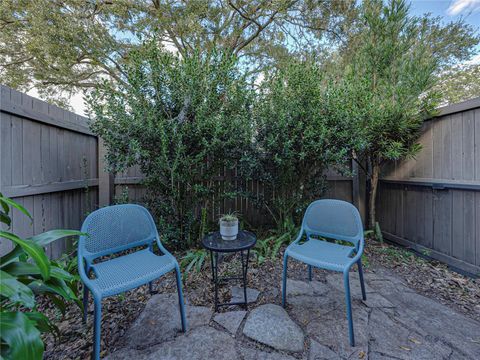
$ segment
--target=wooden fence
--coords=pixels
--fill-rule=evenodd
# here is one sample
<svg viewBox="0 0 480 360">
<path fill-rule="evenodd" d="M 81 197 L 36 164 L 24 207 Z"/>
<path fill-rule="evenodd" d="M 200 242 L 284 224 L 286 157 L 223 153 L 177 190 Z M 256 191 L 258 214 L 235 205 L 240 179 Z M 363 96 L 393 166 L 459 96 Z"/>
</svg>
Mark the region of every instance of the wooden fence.
<svg viewBox="0 0 480 360">
<path fill-rule="evenodd" d="M 32 214 L 33 222 L 17 211 L 13 211 L 12 230 L 21 236 L 26 237 L 56 228 L 78 229 L 87 213 L 95 208 L 98 202 L 98 151 L 97 138 L 89 130 L 87 119 L 1 85 L 0 87 L 0 192 L 21 204 Z M 70 245 L 69 241 L 60 241 L 49 247 L 46 252 L 53 257 L 57 257 L 64 252 L 69 250 Z M 11 249 L 11 243 L 0 238 L 0 255 Z"/>
<path fill-rule="evenodd" d="M 420 142 L 424 148 L 416 158 L 392 164 L 384 170 L 379 190 L 378 209 L 378 219 L 386 238 L 428 254 L 433 257 L 464 270 L 474 273 L 480 273 L 480 97 L 472 100 L 440 109 L 439 116 L 425 122 Z"/>
</svg>

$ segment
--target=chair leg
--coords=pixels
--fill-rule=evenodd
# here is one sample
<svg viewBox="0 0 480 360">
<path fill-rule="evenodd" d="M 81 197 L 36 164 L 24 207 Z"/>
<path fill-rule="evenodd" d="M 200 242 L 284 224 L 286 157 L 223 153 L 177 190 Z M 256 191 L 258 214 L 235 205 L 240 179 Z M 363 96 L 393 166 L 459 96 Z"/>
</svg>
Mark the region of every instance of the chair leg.
<svg viewBox="0 0 480 360">
<path fill-rule="evenodd" d="M 349 280 L 349 273 L 347 270 L 343 275 L 344 279 L 345 293 L 346 307 L 347 317 L 349 332 L 349 336 L 350 344 L 352 347 L 356 345 L 355 344 L 353 326 L 352 312 L 351 305 L 350 289 Z"/>
<path fill-rule="evenodd" d="M 89 291 L 86 285 L 84 283 L 83 286 L 83 322 L 86 323 L 88 314 L 88 305 L 89 295 Z"/>
<path fill-rule="evenodd" d="M 284 256 L 283 272 L 282 279 L 282 306 L 285 307 L 286 305 L 286 294 L 287 276 L 288 256 L 286 253 Z"/>
<path fill-rule="evenodd" d="M 102 319 L 101 310 L 101 299 L 98 299 L 94 297 L 94 302 L 95 306 L 94 313 L 94 339 L 93 354 L 92 358 L 95 360 L 99 360 L 100 358 L 101 336 L 101 317 Z"/>
<path fill-rule="evenodd" d="M 186 332 L 187 326 L 185 311 L 184 298 L 183 299 L 182 285 L 180 269 L 179 268 L 177 264 L 176 269 L 176 274 L 177 288 L 178 296 L 180 311 L 181 318 L 182 330 L 184 332 Z"/>
<path fill-rule="evenodd" d="M 366 294 L 364 281 L 362 264 L 361 263 L 361 259 L 359 259 L 358 264 L 357 262 L 358 267 L 360 283 L 361 284 L 362 298 L 365 302 L 366 298 Z"/>
<path fill-rule="evenodd" d="M 312 281 L 312 266 L 310 265 L 308 265 L 308 277 L 309 281 Z"/>
</svg>

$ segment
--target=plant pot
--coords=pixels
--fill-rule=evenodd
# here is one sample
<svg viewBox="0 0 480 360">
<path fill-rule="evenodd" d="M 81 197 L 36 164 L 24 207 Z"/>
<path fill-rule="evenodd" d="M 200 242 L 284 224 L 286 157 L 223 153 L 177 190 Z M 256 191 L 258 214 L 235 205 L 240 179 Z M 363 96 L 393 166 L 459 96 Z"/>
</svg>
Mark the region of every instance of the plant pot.
<svg viewBox="0 0 480 360">
<path fill-rule="evenodd" d="M 228 221 L 220 220 L 220 233 L 223 240 L 234 240 L 237 238 L 238 232 L 238 219 L 233 221 Z"/>
</svg>

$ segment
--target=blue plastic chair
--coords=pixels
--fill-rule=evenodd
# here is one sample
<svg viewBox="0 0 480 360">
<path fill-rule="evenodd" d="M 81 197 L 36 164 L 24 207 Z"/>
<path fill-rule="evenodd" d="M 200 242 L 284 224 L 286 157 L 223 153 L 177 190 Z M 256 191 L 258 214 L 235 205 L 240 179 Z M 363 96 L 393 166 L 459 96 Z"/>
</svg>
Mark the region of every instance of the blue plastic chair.
<svg viewBox="0 0 480 360">
<path fill-rule="evenodd" d="M 84 318 L 86 322 L 89 291 L 93 294 L 94 302 L 94 338 L 93 359 L 100 359 L 101 301 L 105 297 L 122 293 L 148 283 L 152 294 L 152 281 L 172 270 L 176 271 L 177 286 L 182 328 L 182 332 L 186 332 L 186 320 L 180 270 L 177 261 L 161 244 L 155 224 L 150 214 L 145 208 L 138 205 L 128 204 L 105 207 L 95 211 L 89 215 L 83 223 L 81 231 L 88 234 L 88 236 L 81 236 L 78 245 L 78 265 L 80 276 L 84 284 Z M 116 253 L 138 246 L 149 246 L 144 249 L 108 260 L 99 262 L 93 262 L 98 258 Z M 156 255 L 152 250 L 155 241 L 163 255 Z M 93 270 L 94 278 L 88 277 Z"/>
<path fill-rule="evenodd" d="M 295 241 L 287 247 L 284 255 L 282 301 L 284 308 L 286 301 L 286 285 L 288 256 L 308 264 L 308 275 L 310 282 L 312 278 L 312 266 L 329 270 L 342 272 L 344 281 L 347 317 L 348 321 L 350 345 L 355 346 L 352 316 L 349 277 L 349 270 L 354 264 L 358 264 L 359 277 L 360 279 L 363 301 L 366 297 L 361 260 L 364 247 L 364 235 L 362 222 L 358 210 L 350 203 L 338 200 L 326 199 L 315 201 L 309 205 L 304 216 L 300 232 Z M 313 237 L 319 237 L 350 242 L 352 246 L 338 244 Z M 299 242 L 305 234 L 307 240 L 303 243 Z"/>
</svg>

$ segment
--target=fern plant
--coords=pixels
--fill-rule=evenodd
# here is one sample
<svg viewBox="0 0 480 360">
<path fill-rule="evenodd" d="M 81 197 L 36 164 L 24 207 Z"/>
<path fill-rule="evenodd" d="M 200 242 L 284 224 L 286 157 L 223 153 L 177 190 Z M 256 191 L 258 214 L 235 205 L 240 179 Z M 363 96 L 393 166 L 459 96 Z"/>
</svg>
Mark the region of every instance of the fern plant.
<svg viewBox="0 0 480 360">
<path fill-rule="evenodd" d="M 181 259 L 180 264 L 182 271 L 184 280 L 193 268 L 196 272 L 200 272 L 205 264 L 205 260 L 207 256 L 207 253 L 205 249 L 194 249 L 188 251 L 186 255 Z"/>
<path fill-rule="evenodd" d="M 286 246 L 290 244 L 295 238 L 298 233 L 299 228 L 295 226 L 293 222 L 289 221 L 285 221 L 282 225 L 280 229 L 273 231 L 273 234 L 264 239 L 258 239 L 255 248 L 253 249 L 253 253 L 260 265 L 267 259 L 275 259 L 278 255 L 282 246 Z"/>
</svg>

